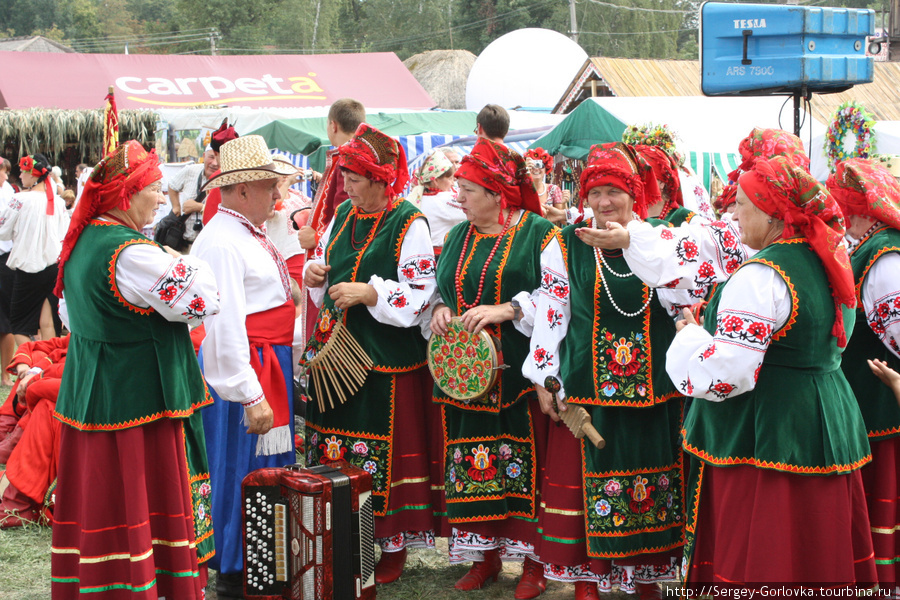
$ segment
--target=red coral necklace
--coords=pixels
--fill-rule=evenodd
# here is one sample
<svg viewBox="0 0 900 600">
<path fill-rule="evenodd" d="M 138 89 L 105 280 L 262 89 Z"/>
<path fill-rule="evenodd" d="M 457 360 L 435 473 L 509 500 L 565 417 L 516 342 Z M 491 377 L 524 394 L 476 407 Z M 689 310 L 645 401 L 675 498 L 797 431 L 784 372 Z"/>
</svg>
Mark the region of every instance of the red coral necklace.
<svg viewBox="0 0 900 600">
<path fill-rule="evenodd" d="M 461 273 L 462 266 L 465 261 L 466 252 L 475 226 L 470 224 L 467 234 L 457 266 L 455 276 L 455 285 L 457 297 L 458 310 L 475 308 L 474 307 L 479 305 L 484 287 L 484 283 L 487 271 L 498 248 L 509 228 L 512 218 L 513 210 L 510 210 L 501 232 L 498 236 L 491 251 L 486 260 L 481 273 L 477 292 L 474 302 L 470 304 L 465 301 L 463 294 L 463 289 Z"/>
</svg>

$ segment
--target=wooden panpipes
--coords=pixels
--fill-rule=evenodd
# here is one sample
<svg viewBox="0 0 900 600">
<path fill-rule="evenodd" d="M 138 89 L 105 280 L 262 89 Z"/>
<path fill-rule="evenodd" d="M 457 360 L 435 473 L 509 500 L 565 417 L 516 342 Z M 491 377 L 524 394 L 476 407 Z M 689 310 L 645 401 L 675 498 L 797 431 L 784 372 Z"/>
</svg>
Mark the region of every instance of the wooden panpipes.
<svg viewBox="0 0 900 600">
<path fill-rule="evenodd" d="M 333 325 L 331 335 L 327 342 L 307 364 L 307 371 L 321 412 L 325 412 L 325 396 L 331 409 L 335 407 L 334 400 L 336 399 L 342 404 L 362 387 L 370 370 L 374 363 L 363 348 L 338 318 Z"/>
</svg>

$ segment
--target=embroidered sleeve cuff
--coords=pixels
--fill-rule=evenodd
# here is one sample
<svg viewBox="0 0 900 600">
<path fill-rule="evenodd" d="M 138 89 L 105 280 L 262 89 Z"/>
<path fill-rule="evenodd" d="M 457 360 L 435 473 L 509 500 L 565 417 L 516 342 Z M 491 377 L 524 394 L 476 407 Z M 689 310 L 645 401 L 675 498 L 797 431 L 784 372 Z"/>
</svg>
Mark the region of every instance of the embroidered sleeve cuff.
<svg viewBox="0 0 900 600">
<path fill-rule="evenodd" d="M 261 394 L 255 398 L 245 402 L 242 402 L 242 406 L 245 408 L 251 407 L 261 403 L 265 398 L 264 394 Z"/>
</svg>

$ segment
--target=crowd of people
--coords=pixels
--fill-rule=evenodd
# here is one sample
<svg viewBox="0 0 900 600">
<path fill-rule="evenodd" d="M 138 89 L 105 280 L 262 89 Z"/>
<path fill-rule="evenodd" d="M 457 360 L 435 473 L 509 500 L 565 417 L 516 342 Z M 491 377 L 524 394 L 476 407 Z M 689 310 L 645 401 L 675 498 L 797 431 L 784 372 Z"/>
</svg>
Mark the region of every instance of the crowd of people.
<svg viewBox="0 0 900 600">
<path fill-rule="evenodd" d="M 449 539 L 449 564 L 472 563 L 455 588 L 471 592 L 497 580 L 505 562 L 522 562 L 515 599 L 537 598 L 551 580 L 573 583 L 576 600 L 592 600 L 616 588 L 643 598 L 662 597 L 660 583 L 680 580 L 694 593 L 708 586 L 873 590 L 898 599 L 900 567 L 900 176 L 876 158 L 840 161 L 826 183 L 814 180 L 800 139 L 782 130 L 754 129 L 738 148 L 743 162 L 712 204 L 672 148 L 643 144 L 639 137 L 592 147 L 573 193 L 550 183 L 554 159 L 540 148 L 520 155 L 503 144 L 510 122 L 504 109 L 490 104 L 477 116 L 478 141 L 467 155 L 436 149 L 410 174 L 402 145 L 366 123 L 364 106 L 344 98 L 330 108 L 327 129 L 332 148 L 311 200 L 293 190 L 299 171 L 256 135 L 240 136 L 226 124 L 213 133 L 202 163 L 185 168 L 167 185 L 172 217 L 154 219 L 165 200 L 158 156 L 130 140 L 91 169 L 84 165 L 71 215 L 43 155 L 21 158 L 22 190 L 0 202 L 0 239 L 8 243 L 0 271 L 0 353 L 16 386 L 0 410 L 0 462 L 7 465 L 0 528 L 52 521 L 52 596 L 202 598 L 211 567 L 219 599 L 244 597 L 242 479 L 257 468 L 290 466 L 301 448 L 307 466 L 346 461 L 371 474 L 375 538 L 382 551 L 374 579 L 382 587 L 402 577 L 410 548 L 433 548 L 437 537 Z M 351 335 L 372 362 L 362 382 L 335 406 L 333 380 L 307 377 L 318 353 L 340 329 Z M 606 443 L 600 448 L 559 424 L 572 411 L 583 410 Z M 476 353 L 476 337 L 495 351 L 492 367 L 461 360 Z M 302 441 L 295 438 L 295 413 L 306 417 Z M 306 395 L 294 396 L 297 374 Z"/>
</svg>

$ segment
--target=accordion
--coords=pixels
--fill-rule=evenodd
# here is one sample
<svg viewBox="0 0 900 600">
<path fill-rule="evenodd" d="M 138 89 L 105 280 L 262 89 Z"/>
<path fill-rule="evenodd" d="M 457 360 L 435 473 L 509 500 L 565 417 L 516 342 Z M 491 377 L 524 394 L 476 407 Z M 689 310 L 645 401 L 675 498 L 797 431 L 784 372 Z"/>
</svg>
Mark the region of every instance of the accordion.
<svg viewBox="0 0 900 600">
<path fill-rule="evenodd" d="M 374 516 L 372 506 L 372 477 L 366 471 L 343 462 L 306 468 L 297 465 L 280 468 L 263 468 L 248 474 L 243 481 L 244 590 L 247 598 L 261 598 L 301 600 L 351 600 L 375 598 Z"/>
</svg>

